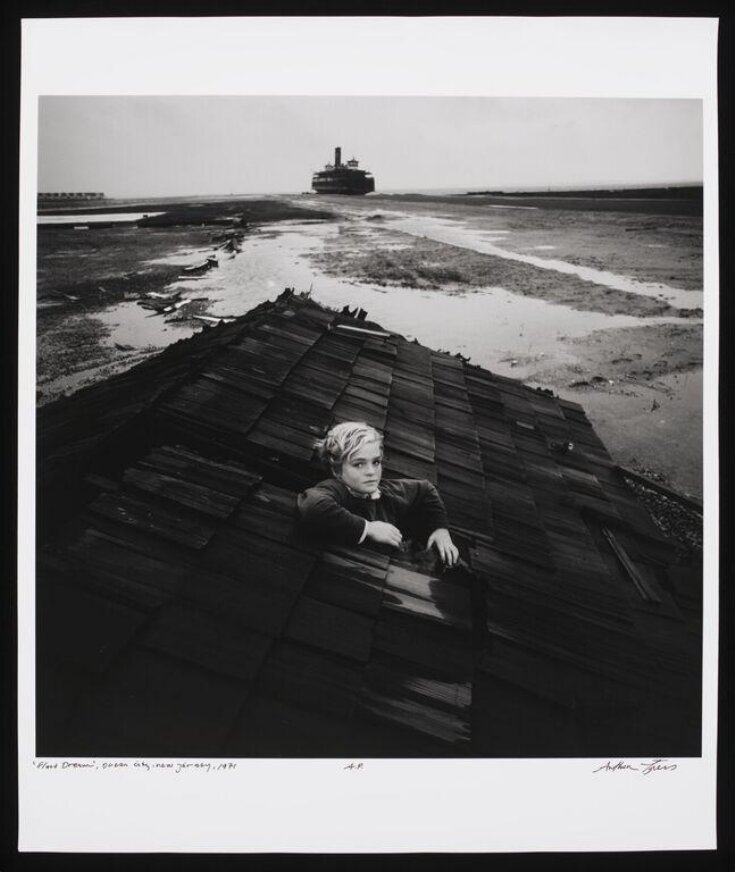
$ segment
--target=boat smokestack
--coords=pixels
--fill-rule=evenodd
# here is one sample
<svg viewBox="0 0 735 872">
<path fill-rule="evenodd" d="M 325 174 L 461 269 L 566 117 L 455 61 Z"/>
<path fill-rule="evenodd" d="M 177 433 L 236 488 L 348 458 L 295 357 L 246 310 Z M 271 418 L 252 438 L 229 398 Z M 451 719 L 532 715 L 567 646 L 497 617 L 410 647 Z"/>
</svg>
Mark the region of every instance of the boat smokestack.
<svg viewBox="0 0 735 872">
<path fill-rule="evenodd" d="M 341 147 L 336 147 L 335 150 L 335 167 L 337 167 L 341 166 Z"/>
</svg>

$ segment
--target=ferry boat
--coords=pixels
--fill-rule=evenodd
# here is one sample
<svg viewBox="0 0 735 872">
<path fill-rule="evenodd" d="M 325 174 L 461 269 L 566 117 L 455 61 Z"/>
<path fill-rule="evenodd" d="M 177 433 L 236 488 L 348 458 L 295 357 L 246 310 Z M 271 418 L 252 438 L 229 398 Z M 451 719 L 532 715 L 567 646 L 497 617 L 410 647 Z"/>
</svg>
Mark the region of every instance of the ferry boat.
<svg viewBox="0 0 735 872">
<path fill-rule="evenodd" d="M 341 158 L 341 148 L 336 146 L 334 164 L 328 164 L 321 170 L 314 173 L 312 179 L 312 188 L 316 193 L 327 194 L 362 195 L 375 191 L 375 182 L 371 173 L 359 167 L 359 163 L 354 157 L 343 164 Z"/>
</svg>

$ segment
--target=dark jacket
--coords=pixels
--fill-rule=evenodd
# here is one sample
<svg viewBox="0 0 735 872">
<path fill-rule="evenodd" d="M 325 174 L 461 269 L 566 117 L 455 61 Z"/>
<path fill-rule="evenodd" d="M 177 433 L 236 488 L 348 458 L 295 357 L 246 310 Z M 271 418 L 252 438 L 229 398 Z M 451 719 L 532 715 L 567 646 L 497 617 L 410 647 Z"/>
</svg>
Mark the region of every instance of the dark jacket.
<svg viewBox="0 0 735 872">
<path fill-rule="evenodd" d="M 303 526 L 311 532 L 324 537 L 335 543 L 347 545 L 359 544 L 365 528 L 365 521 L 382 521 L 393 524 L 400 529 L 405 539 L 426 540 L 431 533 L 438 528 L 447 527 L 447 517 L 445 507 L 434 485 L 426 480 L 402 479 L 385 479 L 379 484 L 380 499 L 363 498 L 353 495 L 341 480 L 332 477 L 299 494 L 297 504 Z"/>
</svg>

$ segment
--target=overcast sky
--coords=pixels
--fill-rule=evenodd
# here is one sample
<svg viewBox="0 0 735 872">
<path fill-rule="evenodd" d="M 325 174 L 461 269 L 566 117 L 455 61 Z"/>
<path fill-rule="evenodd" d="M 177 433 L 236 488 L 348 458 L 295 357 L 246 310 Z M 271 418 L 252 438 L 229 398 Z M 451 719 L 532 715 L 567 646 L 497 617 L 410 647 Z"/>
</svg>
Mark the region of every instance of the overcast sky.
<svg viewBox="0 0 735 872">
<path fill-rule="evenodd" d="M 456 188 L 460 189 L 680 183 L 702 181 L 702 112 L 699 100 L 416 97 L 318 97 L 48 96 L 39 100 L 38 191 L 100 191 L 111 197 L 296 192 L 310 189 L 311 174 L 333 158 L 335 145 L 342 146 L 344 160 L 354 156 L 375 175 L 377 190 Z"/>
</svg>

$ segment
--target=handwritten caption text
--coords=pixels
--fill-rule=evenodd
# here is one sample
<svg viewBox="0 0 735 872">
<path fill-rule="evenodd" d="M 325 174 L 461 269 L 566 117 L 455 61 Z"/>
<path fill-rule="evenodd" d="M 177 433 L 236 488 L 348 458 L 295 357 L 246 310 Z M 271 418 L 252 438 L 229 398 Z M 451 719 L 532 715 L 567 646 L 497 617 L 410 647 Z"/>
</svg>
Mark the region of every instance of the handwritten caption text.
<svg viewBox="0 0 735 872">
<path fill-rule="evenodd" d="M 167 771 L 177 775 L 186 772 L 221 772 L 232 771 L 237 768 L 237 763 L 232 761 L 157 761 L 136 759 L 131 761 L 98 761 L 94 760 L 84 761 L 52 760 L 54 761 L 34 760 L 32 765 L 37 769 L 47 771 L 117 771 L 124 770 L 144 772 L 159 771 Z"/>
</svg>

